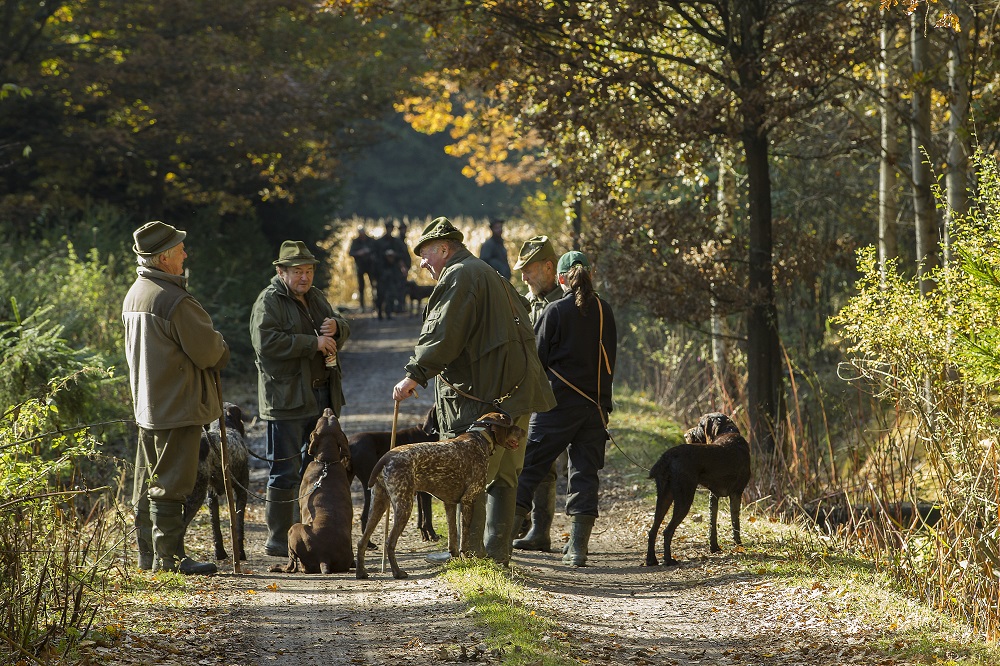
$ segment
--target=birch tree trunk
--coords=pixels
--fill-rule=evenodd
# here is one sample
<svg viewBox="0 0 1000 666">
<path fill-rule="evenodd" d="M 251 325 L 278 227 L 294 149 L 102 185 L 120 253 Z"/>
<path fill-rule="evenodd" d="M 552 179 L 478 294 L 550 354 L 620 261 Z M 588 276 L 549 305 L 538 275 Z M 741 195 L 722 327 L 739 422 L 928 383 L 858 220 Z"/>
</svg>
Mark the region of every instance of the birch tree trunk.
<svg viewBox="0 0 1000 666">
<path fill-rule="evenodd" d="M 901 149 L 898 137 L 900 121 L 898 112 L 899 92 L 893 75 L 898 28 L 895 22 L 895 16 L 883 11 L 880 35 L 880 53 L 879 74 L 881 121 L 881 152 L 879 190 L 879 262 L 881 278 L 884 284 L 886 266 L 889 261 L 898 257 L 897 231 L 900 209 L 899 169 Z"/>
</svg>

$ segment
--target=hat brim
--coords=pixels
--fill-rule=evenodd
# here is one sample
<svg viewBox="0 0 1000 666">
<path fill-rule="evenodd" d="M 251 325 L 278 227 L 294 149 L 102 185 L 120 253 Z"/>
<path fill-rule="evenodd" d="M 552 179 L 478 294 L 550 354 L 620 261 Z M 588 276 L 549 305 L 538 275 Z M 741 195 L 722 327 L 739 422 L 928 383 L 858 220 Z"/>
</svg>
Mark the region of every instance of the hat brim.
<svg viewBox="0 0 1000 666">
<path fill-rule="evenodd" d="M 314 258 L 308 258 L 296 259 L 292 259 L 276 260 L 271 263 L 274 265 L 284 267 L 292 267 L 304 265 L 316 265 L 320 262 Z"/>
</svg>

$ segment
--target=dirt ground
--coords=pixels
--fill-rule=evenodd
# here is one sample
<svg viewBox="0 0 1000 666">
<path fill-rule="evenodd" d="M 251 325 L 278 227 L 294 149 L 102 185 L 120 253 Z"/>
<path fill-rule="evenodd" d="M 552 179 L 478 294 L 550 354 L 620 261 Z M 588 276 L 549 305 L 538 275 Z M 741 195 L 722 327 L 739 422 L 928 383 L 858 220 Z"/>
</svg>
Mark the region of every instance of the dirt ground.
<svg viewBox="0 0 1000 666">
<path fill-rule="evenodd" d="M 675 554 L 684 564 L 670 568 L 641 567 L 652 506 L 640 484 L 609 473 L 602 481 L 602 506 L 586 568 L 564 567 L 560 553 L 515 552 L 511 576 L 528 589 L 528 603 L 556 627 L 543 640 L 569 644 L 570 657 L 578 663 L 621 664 L 750 664 L 765 665 L 908 664 L 875 648 L 872 640 L 884 629 L 852 612 L 841 591 L 818 584 L 805 589 L 738 563 L 728 554 L 708 556 L 705 517 L 690 515 L 675 538 Z M 506 652 L 488 649 L 486 630 L 477 624 L 476 614 L 438 574 L 441 567 L 424 559 L 428 553 L 445 549 L 443 544 L 421 543 L 413 516 L 398 549 L 400 564 L 411 576 L 399 582 L 381 570 L 381 550 L 371 551 L 366 561 L 372 578 L 359 582 L 352 573 L 326 576 L 268 573 L 268 567 L 282 560 L 264 555 L 263 503 L 251 499 L 247 519 L 247 560 L 240 575 L 233 575 L 231 563 L 224 563 L 220 575 L 204 580 L 194 612 L 210 619 L 175 638 L 175 655 L 164 655 L 157 663 L 308 666 L 433 664 L 472 661 L 488 664 L 504 663 Z M 352 321 L 352 341 L 341 353 L 347 399 L 341 424 L 347 434 L 368 429 L 389 430 L 392 417 L 391 386 L 400 379 L 419 328 L 419 318 L 403 315 L 385 323 L 361 314 Z M 418 399 L 402 402 L 399 428 L 418 423 L 429 405 L 430 391 L 423 391 Z M 261 462 L 252 472 L 253 491 L 263 495 L 265 471 Z M 559 513 L 553 530 L 559 545 L 568 537 L 566 517 Z M 263 453 L 260 423 L 250 426 L 251 447 Z M 754 539 L 754 525 L 744 522 L 744 540 Z M 355 481 L 356 515 L 360 515 L 360 488 Z M 722 546 L 732 549 L 731 535 L 723 531 Z M 255 407 L 246 405 L 244 414 L 253 415 Z M 382 544 L 381 526 L 375 539 Z"/>
</svg>

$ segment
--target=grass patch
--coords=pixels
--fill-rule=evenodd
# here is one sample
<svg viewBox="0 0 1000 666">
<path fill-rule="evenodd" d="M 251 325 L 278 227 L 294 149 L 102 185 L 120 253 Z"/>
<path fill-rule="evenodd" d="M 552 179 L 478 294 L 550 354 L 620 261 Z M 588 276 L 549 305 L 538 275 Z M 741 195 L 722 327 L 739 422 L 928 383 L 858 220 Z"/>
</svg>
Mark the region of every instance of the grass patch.
<svg viewBox="0 0 1000 666">
<path fill-rule="evenodd" d="M 553 622 L 537 615 L 524 604 L 525 589 L 511 578 L 510 572 L 489 560 L 477 559 L 456 559 L 448 564 L 444 574 L 445 579 L 457 590 L 468 604 L 476 622 L 490 630 L 489 646 L 502 660 L 503 665 L 562 666 L 577 663 L 567 656 L 565 649 L 555 636 L 557 628 Z"/>
</svg>

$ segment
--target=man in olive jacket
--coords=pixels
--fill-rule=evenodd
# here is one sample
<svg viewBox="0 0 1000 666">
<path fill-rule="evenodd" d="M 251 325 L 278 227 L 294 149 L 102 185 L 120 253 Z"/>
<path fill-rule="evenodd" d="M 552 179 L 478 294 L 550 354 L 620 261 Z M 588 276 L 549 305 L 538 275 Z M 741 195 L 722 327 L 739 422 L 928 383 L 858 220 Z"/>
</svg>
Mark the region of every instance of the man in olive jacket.
<svg viewBox="0 0 1000 666">
<path fill-rule="evenodd" d="M 182 506 L 196 483 L 202 427 L 221 416 L 221 402 L 215 374 L 227 364 L 230 350 L 206 311 L 187 291 L 183 269 L 185 232 L 157 220 L 142 226 L 133 233 L 139 275 L 125 297 L 122 308 L 130 386 L 134 405 L 134 416 L 139 429 L 133 497 L 136 514 L 136 533 L 140 569 L 179 571 L 184 574 L 207 574 L 216 572 L 216 564 L 196 562 L 187 557 L 178 562 L 177 553 L 183 553 L 184 522 Z"/>
<path fill-rule="evenodd" d="M 269 533 L 264 550 L 270 556 L 287 557 L 287 531 L 292 524 L 302 471 L 309 461 L 306 451 L 310 434 L 325 408 L 330 407 L 338 417 L 345 401 L 342 389 L 342 375 L 336 352 L 351 334 L 347 320 L 336 313 L 321 291 L 312 284 L 317 260 L 302 241 L 284 241 L 275 262 L 276 274 L 267 287 L 259 293 L 251 313 L 250 332 L 258 375 L 259 417 L 267 422 L 267 458 L 271 462 L 266 497 L 265 516 Z"/>
<path fill-rule="evenodd" d="M 562 298 L 564 293 L 557 280 L 556 266 L 557 256 L 551 240 L 545 235 L 532 237 L 523 243 L 513 269 L 521 271 L 522 280 L 529 286 L 527 297 L 532 325 L 536 325 L 547 305 Z M 515 527 L 518 532 L 526 532 L 525 536 L 514 541 L 512 546 L 517 549 L 549 551 L 551 546 L 550 532 L 555 510 L 557 483 L 557 466 L 561 461 L 561 457 L 551 468 L 545 478 L 536 487 L 529 521 L 525 519 L 524 524 Z M 562 469 L 567 465 L 562 461 Z"/>
<path fill-rule="evenodd" d="M 405 377 L 394 387 L 393 396 L 398 402 L 412 396 L 417 385 L 426 386 L 436 375 L 435 400 L 442 438 L 451 438 L 465 431 L 477 419 L 497 406 L 511 415 L 518 426 L 525 430 L 531 413 L 546 411 L 557 404 L 538 358 L 525 301 L 492 267 L 474 256 L 463 244 L 464 235 L 445 217 L 435 219 L 425 227 L 413 250 L 437 282 L 425 310 L 422 329 L 412 357 L 405 368 Z M 498 446 L 489 462 L 487 495 L 475 504 L 471 542 L 477 550 L 485 528 L 485 553 L 500 564 L 509 564 L 517 483 L 524 459 L 524 438 L 514 452 Z"/>
</svg>

